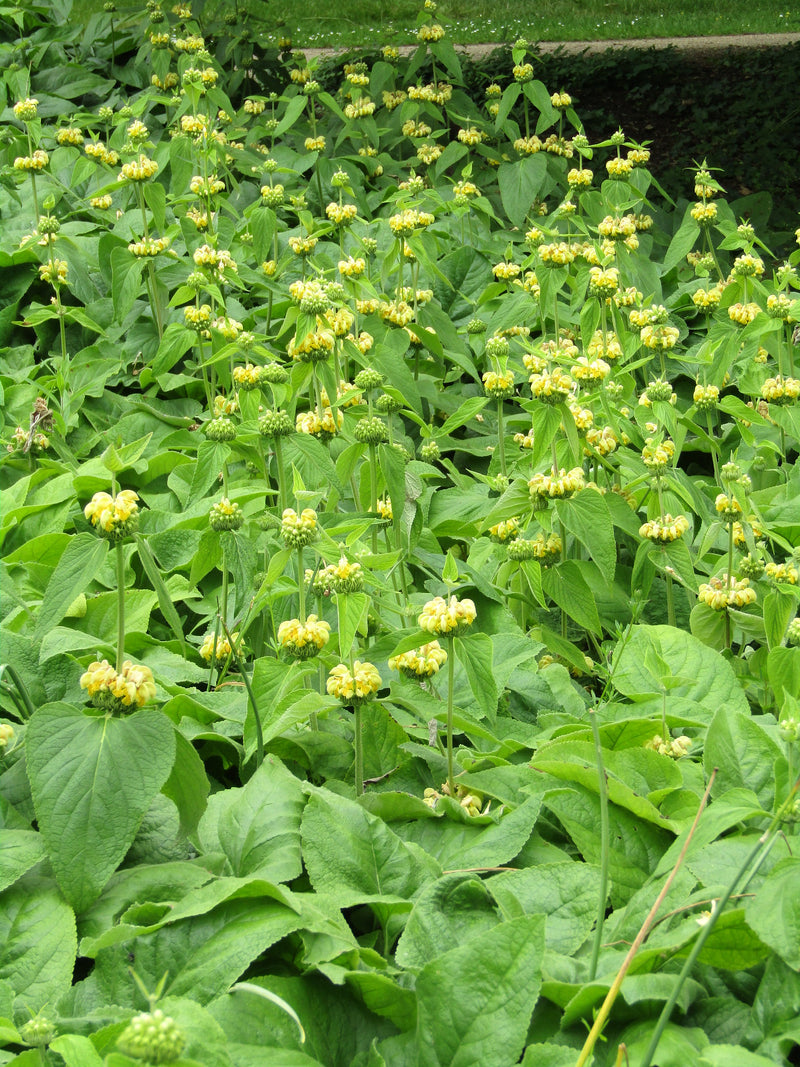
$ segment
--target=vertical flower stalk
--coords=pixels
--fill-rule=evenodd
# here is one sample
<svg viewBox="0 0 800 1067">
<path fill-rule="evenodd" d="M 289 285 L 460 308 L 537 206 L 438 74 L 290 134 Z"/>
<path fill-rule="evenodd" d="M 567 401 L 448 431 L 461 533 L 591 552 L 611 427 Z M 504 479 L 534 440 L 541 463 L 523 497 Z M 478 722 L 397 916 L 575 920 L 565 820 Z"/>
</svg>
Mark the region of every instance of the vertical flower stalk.
<svg viewBox="0 0 800 1067">
<path fill-rule="evenodd" d="M 277 474 L 279 506 L 282 514 L 286 510 L 288 497 L 286 472 L 283 457 L 282 439 L 295 432 L 295 427 L 290 417 L 285 410 L 277 408 L 268 410 L 258 419 L 258 428 L 261 435 L 272 439 L 275 453 L 275 462 Z M 276 364 L 274 369 L 288 378 L 284 369 Z M 266 374 L 270 374 L 270 368 L 265 368 Z"/>
<path fill-rule="evenodd" d="M 112 481 L 113 496 L 104 492 L 96 493 L 84 509 L 84 514 L 101 536 L 110 542 L 115 551 L 115 565 L 117 592 L 117 628 L 116 673 L 121 674 L 125 659 L 124 654 L 125 632 L 125 601 L 124 554 L 123 541 L 137 531 L 139 518 L 138 496 L 133 490 L 124 490 L 117 492 L 116 482 Z"/>
<path fill-rule="evenodd" d="M 141 153 L 139 159 L 122 165 L 119 177 L 119 181 L 126 181 L 133 184 L 137 203 L 142 216 L 143 234 L 142 241 L 129 244 L 129 250 L 134 254 L 147 256 L 147 287 L 150 304 L 159 339 L 163 338 L 163 313 L 160 303 L 154 265 L 154 256 L 165 250 L 169 243 L 166 239 L 154 240 L 150 237 L 149 226 L 143 183 L 153 178 L 159 169 L 158 163 Z M 145 138 L 148 132 L 144 127 Z"/>
<path fill-rule="evenodd" d="M 337 698 L 346 707 L 351 708 L 354 714 L 354 767 L 355 789 L 357 796 L 363 795 L 364 790 L 363 736 L 362 727 L 362 707 L 365 702 L 374 699 L 382 684 L 382 680 L 375 666 L 371 663 L 355 660 L 351 667 L 341 662 L 330 671 L 326 687 L 328 694 Z"/>
<path fill-rule="evenodd" d="M 287 508 L 282 512 L 281 535 L 286 547 L 296 550 L 298 561 L 298 576 L 297 583 L 298 589 L 299 619 L 302 626 L 306 621 L 306 604 L 305 571 L 303 563 L 303 551 L 318 535 L 317 513 L 311 508 L 305 508 L 299 515 L 293 508 Z"/>
<path fill-rule="evenodd" d="M 434 635 L 445 638 L 447 643 L 448 684 L 446 736 L 447 766 L 447 784 L 449 795 L 455 798 L 453 740 L 454 643 L 455 637 L 472 625 L 477 615 L 474 603 L 471 599 L 459 600 L 452 594 L 447 601 L 441 596 L 436 597 L 426 603 L 417 619 L 420 628 Z"/>
<path fill-rule="evenodd" d="M 49 164 L 49 156 L 43 149 L 34 149 L 33 130 L 33 125 L 38 123 L 38 100 L 34 98 L 27 98 L 14 104 L 13 111 L 16 118 L 24 123 L 28 145 L 28 156 L 14 158 L 14 169 L 28 172 L 30 176 L 35 219 L 39 220 L 39 207 L 36 182 L 36 172 L 44 169 Z"/>
<path fill-rule="evenodd" d="M 53 285 L 55 308 L 59 326 L 60 358 L 56 375 L 56 382 L 59 393 L 61 412 L 65 425 L 69 423 L 71 412 L 67 395 L 70 379 L 70 363 L 66 338 L 65 310 L 61 297 L 61 289 L 67 283 L 68 263 L 55 257 L 55 246 L 60 227 L 59 219 L 51 215 L 39 217 L 37 229 L 47 247 L 48 261 L 39 268 L 40 279 Z"/>
<path fill-rule="evenodd" d="M 500 474 L 503 479 L 507 479 L 507 467 L 505 449 L 504 401 L 514 395 L 514 372 L 507 369 L 507 361 L 509 353 L 509 344 L 507 338 L 500 336 L 495 336 L 488 339 L 486 346 L 486 354 L 490 358 L 492 367 L 483 374 L 482 379 L 485 394 L 496 401 L 498 429 L 498 455 Z"/>
<path fill-rule="evenodd" d="M 244 522 L 244 516 L 238 504 L 230 501 L 226 496 L 213 505 L 209 514 L 209 522 L 212 530 L 220 533 L 227 532 L 232 532 L 240 529 Z M 227 623 L 228 616 L 229 586 L 229 571 L 226 558 L 225 541 L 221 539 L 222 557 L 222 583 L 220 607 L 220 614 L 223 626 Z"/>
</svg>

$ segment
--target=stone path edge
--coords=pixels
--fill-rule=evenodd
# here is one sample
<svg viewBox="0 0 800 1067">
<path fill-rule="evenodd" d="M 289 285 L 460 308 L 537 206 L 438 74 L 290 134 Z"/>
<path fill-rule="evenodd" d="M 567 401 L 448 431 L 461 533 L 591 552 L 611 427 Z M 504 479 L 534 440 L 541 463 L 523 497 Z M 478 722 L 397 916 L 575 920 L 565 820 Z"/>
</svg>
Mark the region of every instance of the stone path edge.
<svg viewBox="0 0 800 1067">
<path fill-rule="evenodd" d="M 593 54 L 630 49 L 644 50 L 673 48 L 691 53 L 716 52 L 728 49 L 770 49 L 800 42 L 800 33 L 777 33 L 773 34 L 749 34 L 684 38 L 680 37 L 613 39 L 600 41 L 532 42 L 532 50 L 543 54 L 558 53 L 573 55 Z M 457 51 L 475 60 L 483 59 L 497 49 L 510 46 L 502 43 L 460 44 L 455 46 Z M 334 49 L 301 49 L 308 58 L 324 58 L 355 53 L 367 50 L 361 47 L 351 46 Z M 416 49 L 417 45 L 404 45 L 399 47 L 400 55 L 411 55 Z"/>
</svg>

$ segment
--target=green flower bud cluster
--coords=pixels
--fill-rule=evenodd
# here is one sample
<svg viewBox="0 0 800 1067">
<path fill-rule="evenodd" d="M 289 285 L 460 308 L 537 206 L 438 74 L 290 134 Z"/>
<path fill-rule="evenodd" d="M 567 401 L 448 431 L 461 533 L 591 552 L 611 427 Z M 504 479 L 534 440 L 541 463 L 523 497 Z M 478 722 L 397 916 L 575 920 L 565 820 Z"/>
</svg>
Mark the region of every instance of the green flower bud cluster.
<svg viewBox="0 0 800 1067">
<path fill-rule="evenodd" d="M 42 1048 L 50 1044 L 57 1034 L 57 1030 L 54 1024 L 44 1017 L 39 1016 L 29 1020 L 19 1029 L 20 1036 L 25 1044 L 35 1048 Z"/>
<path fill-rule="evenodd" d="M 284 184 L 277 184 L 273 186 L 266 185 L 262 187 L 261 192 L 262 201 L 264 205 L 271 208 L 275 208 L 281 205 L 284 201 Z"/>
<path fill-rule="evenodd" d="M 764 573 L 765 567 L 765 561 L 748 553 L 739 563 L 739 571 L 740 575 L 752 580 L 757 579 Z"/>
<path fill-rule="evenodd" d="M 486 343 L 486 353 L 489 357 L 496 358 L 503 358 L 508 356 L 510 348 L 509 343 L 507 338 L 502 336 L 491 336 Z"/>
<path fill-rule="evenodd" d="M 662 379 L 657 379 L 649 383 L 645 392 L 647 399 L 651 402 L 670 402 L 673 392 L 671 383 Z"/>
<path fill-rule="evenodd" d="M 420 459 L 427 463 L 432 463 L 440 459 L 441 455 L 441 450 L 436 440 L 430 439 L 422 443 L 419 451 Z"/>
<path fill-rule="evenodd" d="M 42 235 L 53 235 L 58 233 L 60 229 L 60 222 L 56 217 L 49 215 L 39 217 L 38 226 L 38 232 Z"/>
<path fill-rule="evenodd" d="M 796 718 L 787 716 L 781 719 L 778 725 L 779 734 L 782 739 L 790 744 L 800 740 L 800 722 Z"/>
<path fill-rule="evenodd" d="M 237 530 L 244 524 L 244 516 L 238 504 L 225 497 L 212 506 L 209 515 L 209 521 L 212 529 L 219 532 Z"/>
<path fill-rule="evenodd" d="M 361 418 L 355 428 L 354 433 L 356 440 L 362 443 L 373 445 L 387 442 L 389 438 L 388 429 L 382 420 L 376 416 Z"/>
<path fill-rule="evenodd" d="M 286 546 L 290 548 L 303 548 L 312 542 L 318 535 L 317 520 L 317 513 L 312 508 L 305 508 L 299 516 L 293 508 L 288 508 L 283 511 L 281 522 L 281 535 Z"/>
<path fill-rule="evenodd" d="M 376 399 L 375 404 L 377 410 L 384 414 L 390 415 L 402 410 L 403 406 L 402 402 L 389 394 L 383 394 Z"/>
<path fill-rule="evenodd" d="M 360 390 L 367 391 L 378 388 L 383 384 L 383 375 L 371 368 L 365 368 L 356 375 L 354 381 L 355 386 Z"/>
<path fill-rule="evenodd" d="M 268 410 L 258 419 L 258 425 L 259 433 L 263 436 L 276 438 L 290 435 L 295 432 L 295 426 L 290 417 L 285 410 L 281 409 L 276 411 Z"/>
<path fill-rule="evenodd" d="M 273 362 L 261 368 L 261 380 L 271 384 L 285 384 L 289 379 L 288 371 L 280 364 Z"/>
<path fill-rule="evenodd" d="M 237 436 L 237 430 L 235 425 L 229 417 L 225 416 L 221 416 L 211 420 L 205 425 L 204 430 L 206 436 L 210 441 L 219 442 L 225 442 L 234 440 Z"/>
<path fill-rule="evenodd" d="M 483 333 L 487 330 L 487 325 L 482 319 L 472 318 L 467 325 L 467 333 L 473 335 L 478 335 Z"/>
<path fill-rule="evenodd" d="M 141 1060 L 148 1064 L 157 1065 L 173 1062 L 179 1058 L 186 1045 L 186 1036 L 174 1020 L 166 1016 L 159 1008 L 150 1013 L 142 1013 L 133 1019 L 117 1040 L 117 1047 L 120 1052 L 133 1058 Z"/>
</svg>

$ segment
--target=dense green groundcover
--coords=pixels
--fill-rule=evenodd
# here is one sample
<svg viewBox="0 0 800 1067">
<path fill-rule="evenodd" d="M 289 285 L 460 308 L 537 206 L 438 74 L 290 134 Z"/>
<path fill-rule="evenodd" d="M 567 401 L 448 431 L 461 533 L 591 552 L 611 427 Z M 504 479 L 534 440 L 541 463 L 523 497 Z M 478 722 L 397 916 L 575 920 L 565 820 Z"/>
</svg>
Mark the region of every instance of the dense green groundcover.
<svg viewBox="0 0 800 1067">
<path fill-rule="evenodd" d="M 0 1060 L 22 1067 L 197 1063 L 212 1067 L 483 1067 L 647 1064 L 753 1067 L 797 1064 L 800 1044 L 800 751 L 798 261 L 795 242 L 755 224 L 764 198 L 726 198 L 726 175 L 697 160 L 692 200 L 675 202 L 648 169 L 649 151 L 618 133 L 591 144 L 568 95 L 537 80 L 524 42 L 478 93 L 464 91 L 458 58 L 427 7 L 415 56 L 352 63 L 330 92 L 301 55 L 283 55 L 283 85 L 259 93 L 234 18 L 215 35 L 185 7 L 163 12 L 152 0 L 135 35 L 100 16 L 86 34 L 60 5 L 4 6 L 0 262 L 3 430 L 0 920 Z"/>
</svg>

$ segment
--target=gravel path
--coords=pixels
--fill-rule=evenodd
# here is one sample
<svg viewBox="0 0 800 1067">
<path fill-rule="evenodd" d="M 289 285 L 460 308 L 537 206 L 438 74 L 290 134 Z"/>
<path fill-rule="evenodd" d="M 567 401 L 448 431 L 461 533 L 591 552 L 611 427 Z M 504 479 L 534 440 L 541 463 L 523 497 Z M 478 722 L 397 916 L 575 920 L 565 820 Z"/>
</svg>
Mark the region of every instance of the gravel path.
<svg viewBox="0 0 800 1067">
<path fill-rule="evenodd" d="M 800 42 L 800 33 L 783 33 L 779 34 L 763 34 L 712 36 L 697 38 L 684 38 L 680 37 L 658 38 L 611 39 L 602 41 L 536 42 L 536 50 L 542 53 L 562 52 L 566 54 L 600 53 L 612 50 L 636 48 L 641 49 L 663 49 L 673 47 L 684 51 L 700 53 L 731 49 L 773 48 Z M 456 45 L 457 50 L 475 59 L 483 58 L 502 45 L 495 43 Z M 302 49 L 308 58 L 356 51 L 352 48 L 342 49 Z M 416 45 L 400 46 L 400 53 L 407 56 L 415 51 Z"/>
</svg>

